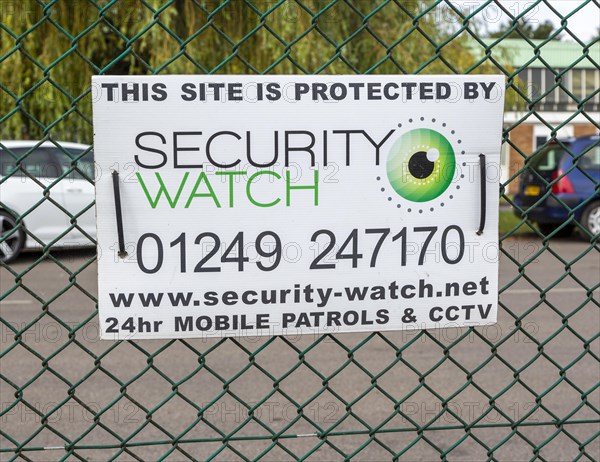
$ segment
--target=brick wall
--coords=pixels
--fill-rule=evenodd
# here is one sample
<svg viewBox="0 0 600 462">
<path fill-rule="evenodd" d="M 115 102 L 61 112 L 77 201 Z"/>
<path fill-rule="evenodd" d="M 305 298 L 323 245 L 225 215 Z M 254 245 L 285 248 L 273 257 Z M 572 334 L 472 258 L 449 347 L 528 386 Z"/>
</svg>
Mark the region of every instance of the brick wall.
<svg viewBox="0 0 600 462">
<path fill-rule="evenodd" d="M 598 128 L 592 124 L 576 124 L 578 125 L 574 125 L 574 136 L 577 137 L 598 134 L 599 132 Z"/>
<path fill-rule="evenodd" d="M 533 151 L 534 148 L 533 143 L 533 124 L 521 124 L 510 131 L 510 140 L 513 145 L 517 146 L 524 155 L 530 155 Z M 511 176 L 517 172 L 523 165 L 524 159 L 520 153 L 511 146 L 510 148 L 509 161 L 509 173 Z M 510 183 L 508 193 L 513 194 L 517 192 L 518 188 L 518 181 L 513 181 Z"/>
</svg>

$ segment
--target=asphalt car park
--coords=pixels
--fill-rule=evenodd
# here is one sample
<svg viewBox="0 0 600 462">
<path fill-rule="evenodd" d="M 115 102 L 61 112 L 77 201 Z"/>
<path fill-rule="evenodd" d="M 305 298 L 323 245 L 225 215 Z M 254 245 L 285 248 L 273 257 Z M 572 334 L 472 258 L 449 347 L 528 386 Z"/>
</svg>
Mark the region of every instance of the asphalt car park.
<svg viewBox="0 0 600 462">
<path fill-rule="evenodd" d="M 500 264 L 501 302 L 497 324 L 474 329 L 478 333 L 466 334 L 466 327 L 429 331 L 427 335 L 412 331 L 371 334 L 344 334 L 319 341 L 299 359 L 301 352 L 319 339 L 313 336 L 212 340 L 111 342 L 99 340 L 94 299 L 98 289 L 94 249 L 51 251 L 51 257 L 30 268 L 42 255 L 36 251 L 24 254 L 8 268 L 0 268 L 0 293 L 9 293 L 0 303 L 1 315 L 12 328 L 25 331 L 17 339 L 9 326 L 1 325 L 0 345 L 6 353 L 0 361 L 0 402 L 6 411 L 1 423 L 18 442 L 44 427 L 30 446 L 64 448 L 64 441 L 45 425 L 74 440 L 94 426 L 79 443 L 90 448 L 77 453 L 94 460 L 107 454 L 94 452 L 93 445 L 115 443 L 114 453 L 119 453 L 119 440 L 95 424 L 95 419 L 123 438 L 135 434 L 132 441 L 160 441 L 183 432 L 198 418 L 198 410 L 188 402 L 204 407 L 203 419 L 231 433 L 249 417 L 244 403 L 256 403 L 268 396 L 253 415 L 274 429 L 301 436 L 281 441 L 287 449 L 303 455 L 319 443 L 313 422 L 325 429 L 342 420 L 336 430 L 347 430 L 349 435 L 332 437 L 331 442 L 347 453 L 357 449 L 370 435 L 350 433 L 380 423 L 395 412 L 394 403 L 372 383 L 372 378 L 352 361 L 336 373 L 349 359 L 349 353 L 372 374 L 380 374 L 398 359 L 393 345 L 408 346 L 401 356 L 424 376 L 426 385 L 441 397 L 453 397 L 445 404 L 454 414 L 444 414 L 437 423 L 451 430 L 427 432 L 428 441 L 446 450 L 466 434 L 458 419 L 473 421 L 479 418 L 487 427 L 474 431 L 490 447 L 511 434 L 512 429 L 499 426 L 505 419 L 496 407 L 514 420 L 525 418 L 526 424 L 493 454 L 499 460 L 530 460 L 532 448 L 524 438 L 540 444 L 551 438 L 539 455 L 547 460 L 574 460 L 581 451 L 568 435 L 589 443 L 585 450 L 596 460 L 600 459 L 599 424 L 536 426 L 536 422 L 568 417 L 573 409 L 579 409 L 570 420 L 595 418 L 588 405 L 600 407 L 598 358 L 600 343 L 597 333 L 600 322 L 600 250 L 575 238 L 551 240 L 547 249 L 538 238 L 506 239 Z M 375 381 L 380 389 L 397 399 L 409 395 L 387 427 L 406 428 L 427 423 L 443 408 L 438 398 L 425 389 L 410 395 L 419 382 L 418 374 L 399 361 Z M 198 459 L 204 459 L 221 447 L 220 436 L 207 424 L 200 421 L 186 438 L 216 438 L 210 442 L 181 445 Z M 271 443 L 271 438 L 255 441 L 236 440 L 228 443 L 250 457 L 256 456 Z M 406 455 L 409 460 L 435 460 L 440 456 L 423 438 Z M 457 394 L 465 382 L 465 373 L 456 368 L 455 360 L 471 371 L 491 358 L 488 341 L 497 344 L 493 362 L 470 377 L 474 385 Z M 449 458 L 485 457 L 485 450 L 469 437 Z M 414 431 L 377 435 L 378 440 L 391 447 L 408 444 L 418 436 Z M 155 445 L 130 449 L 139 459 L 156 459 L 168 451 L 171 445 Z M 388 460 L 390 455 L 380 445 L 371 445 L 357 457 L 361 460 Z M 325 444 L 313 455 L 317 460 L 333 460 L 340 455 Z M 236 435 L 267 434 L 257 423 L 246 424 Z M 31 460 L 47 460 L 51 452 L 27 453 Z M 497 395 L 493 408 L 477 387 Z M 216 460 L 233 460 L 236 456 L 227 449 Z M 265 372 L 282 378 L 275 388 Z M 284 451 L 269 453 L 270 460 L 286 457 Z M 293 401 L 305 404 L 301 418 Z M 328 378 L 326 387 L 314 369 Z M 342 400 L 353 403 L 351 415 Z M 446 356 L 443 348 L 457 341 Z M 0 447 L 13 446 L 6 440 L 0 440 Z M 520 371 L 516 375 L 508 370 L 508 364 Z M 133 460 L 125 452 L 119 460 Z M 545 408 L 538 408 L 537 394 Z"/>
</svg>

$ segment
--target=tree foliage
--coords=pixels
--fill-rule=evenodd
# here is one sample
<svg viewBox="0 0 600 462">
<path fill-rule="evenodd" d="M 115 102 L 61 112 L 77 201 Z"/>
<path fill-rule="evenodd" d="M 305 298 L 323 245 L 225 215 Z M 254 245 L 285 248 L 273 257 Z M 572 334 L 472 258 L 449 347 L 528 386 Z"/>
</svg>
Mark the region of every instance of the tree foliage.
<svg viewBox="0 0 600 462">
<path fill-rule="evenodd" d="M 2 18 L 5 28 L 0 30 L 0 138 L 49 138 L 92 142 L 90 77 L 95 74 L 144 74 L 165 73 L 198 74 L 218 73 L 231 74 L 364 73 L 397 74 L 430 73 L 499 72 L 486 57 L 472 52 L 473 41 L 457 16 L 453 22 L 441 17 L 435 1 L 383 2 L 376 0 L 352 0 L 332 2 L 325 0 L 292 1 L 254 0 L 250 2 L 234 0 L 228 2 L 175 0 L 170 1 L 98 0 L 94 2 L 73 0 L 44 4 L 35 0 L 25 0 L 14 4 L 14 9 Z"/>
<path fill-rule="evenodd" d="M 538 24 L 535 23 L 522 21 L 518 23 L 516 27 L 509 23 L 504 24 L 500 29 L 490 34 L 491 38 L 512 38 L 521 39 L 521 38 L 545 40 L 551 37 L 556 30 L 555 25 L 549 20 L 547 20 Z M 553 38 L 559 40 L 558 34 L 557 36 Z"/>
</svg>

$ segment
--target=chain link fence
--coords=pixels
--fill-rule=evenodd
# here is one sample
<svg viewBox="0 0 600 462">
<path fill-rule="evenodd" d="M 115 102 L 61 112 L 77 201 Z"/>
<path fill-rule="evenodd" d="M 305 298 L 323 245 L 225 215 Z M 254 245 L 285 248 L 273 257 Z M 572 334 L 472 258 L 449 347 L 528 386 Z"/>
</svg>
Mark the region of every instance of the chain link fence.
<svg viewBox="0 0 600 462">
<path fill-rule="evenodd" d="M 561 134 L 598 133 L 599 37 L 585 40 L 573 24 L 581 15 L 600 15 L 598 0 L 574 1 L 567 12 L 550 1 L 396 1 L 388 0 L 278 1 L 114 0 L 0 1 L 0 6 L 0 212 L 0 253 L 7 257 L 15 243 L 32 242 L 36 249 L 0 266 L 0 460 L 598 460 L 600 456 L 600 263 L 598 233 L 584 223 L 581 214 L 600 199 L 599 177 L 585 172 L 594 192 L 575 205 L 561 197 L 556 186 L 574 170 L 583 170 L 577 162 L 551 179 L 537 174 L 543 193 L 527 205 L 517 204 L 513 195 L 520 180 L 535 173 L 536 157 L 553 142 L 578 159 Z M 96 306 L 96 256 L 94 234 L 83 223 L 94 212 L 93 198 L 73 207 L 60 200 L 67 179 L 93 184 L 89 147 L 62 143 L 66 140 L 92 144 L 90 76 L 97 74 L 157 74 L 164 73 L 330 73 L 452 73 L 504 73 L 507 84 L 507 115 L 503 139 L 506 172 L 501 182 L 501 279 L 499 323 L 495 326 L 408 332 L 237 339 L 100 342 Z M 551 230 L 533 223 L 534 210 L 550 198 L 567 212 L 562 223 Z M 63 218 L 63 224 L 48 237 L 33 231 L 27 222 L 46 207 Z M 43 149 L 54 149 L 63 156 L 62 168 L 50 175 L 38 175 L 33 158 Z M 36 186 L 28 209 L 16 212 L 5 201 L 17 183 Z M 536 38 L 530 27 L 544 10 L 561 25 Z M 566 42 L 578 55 L 561 54 L 562 65 L 554 65 L 549 50 Z M 508 44 L 517 41 L 528 57 L 518 61 Z M 576 228 L 581 238 L 560 241 L 559 233 Z M 541 139 L 527 126 L 535 122 L 547 135 Z M 497 34 L 488 31 L 497 27 L 500 16 L 510 19 Z M 6 140 L 36 140 L 19 147 Z M 596 137 L 583 154 L 599 149 Z M 58 250 L 70 243 L 78 250 Z"/>
</svg>

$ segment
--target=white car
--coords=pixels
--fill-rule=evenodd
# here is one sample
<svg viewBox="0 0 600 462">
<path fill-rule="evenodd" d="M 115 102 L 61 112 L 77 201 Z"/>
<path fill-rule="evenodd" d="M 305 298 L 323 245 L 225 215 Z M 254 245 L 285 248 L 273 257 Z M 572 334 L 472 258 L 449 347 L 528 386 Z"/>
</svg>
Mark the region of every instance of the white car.
<svg viewBox="0 0 600 462">
<path fill-rule="evenodd" d="M 0 260 L 7 263 L 15 259 L 23 249 L 41 249 L 48 244 L 53 247 L 72 247 L 93 246 L 96 235 L 94 196 L 94 168 L 93 153 L 90 146 L 66 142 L 0 141 Z M 67 172 L 64 178 L 58 179 Z"/>
</svg>

